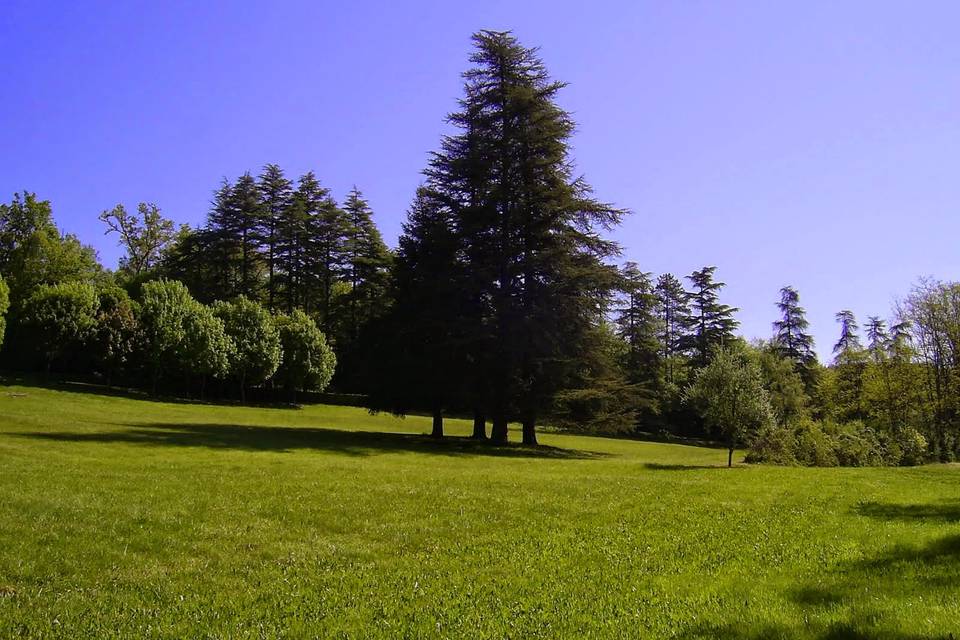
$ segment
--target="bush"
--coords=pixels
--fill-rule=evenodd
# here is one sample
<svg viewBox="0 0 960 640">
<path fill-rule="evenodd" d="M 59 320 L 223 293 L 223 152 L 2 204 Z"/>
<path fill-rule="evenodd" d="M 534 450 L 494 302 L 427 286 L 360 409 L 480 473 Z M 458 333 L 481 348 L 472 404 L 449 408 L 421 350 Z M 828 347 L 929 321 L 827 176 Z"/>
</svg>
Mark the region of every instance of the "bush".
<svg viewBox="0 0 960 640">
<path fill-rule="evenodd" d="M 780 426 L 771 426 L 761 430 L 754 439 L 745 460 L 749 463 L 765 463 L 781 465 L 793 465 L 797 464 L 795 452 L 797 448 L 796 434 L 793 429 Z"/>
<path fill-rule="evenodd" d="M 796 426 L 796 441 L 795 456 L 799 464 L 807 466 L 831 467 L 839 465 L 839 460 L 836 454 L 834 440 L 824 429 L 822 423 L 811 420 L 803 420 Z"/>
<path fill-rule="evenodd" d="M 131 300 L 126 291 L 116 286 L 109 286 L 98 290 L 98 309 L 96 315 L 96 324 L 91 334 L 88 344 L 90 355 L 98 369 L 106 378 L 108 386 L 112 381 L 114 375 L 125 369 L 133 353 L 138 338 L 139 328 L 137 317 L 139 307 L 135 301 Z"/>
<path fill-rule="evenodd" d="M 900 451 L 900 458 L 898 463 L 903 466 L 910 466 L 922 464 L 926 461 L 928 454 L 928 443 L 925 437 L 916 429 L 912 427 L 906 427 L 899 430 L 896 436 L 895 441 Z"/>
<path fill-rule="evenodd" d="M 336 364 L 336 357 L 328 345 L 325 337 L 313 320 L 302 311 L 294 310 L 291 314 L 277 316 L 276 321 L 282 349 L 282 361 L 276 373 L 276 379 L 290 392 L 313 390 L 322 391 L 328 386 L 333 375 Z"/>
<path fill-rule="evenodd" d="M 247 385 L 257 385 L 269 379 L 276 372 L 281 360 L 282 351 L 279 333 L 271 315 L 259 304 L 241 296 L 232 302 L 217 302 L 213 307 L 214 314 L 223 321 L 227 335 L 231 338 L 234 347 L 230 355 L 230 373 L 240 384 L 241 400 L 245 400 L 245 392 Z"/>
<path fill-rule="evenodd" d="M 144 284 L 142 290 L 140 322 L 143 330 L 145 358 L 152 370 L 154 394 L 159 378 L 167 369 L 177 366 L 179 353 L 186 334 L 185 320 L 197 303 L 183 284 L 177 281 L 167 280 L 156 280 Z"/>
<path fill-rule="evenodd" d="M 95 327 L 95 315 L 98 304 L 97 296 L 93 286 L 85 283 L 71 282 L 51 285 L 40 285 L 25 301 L 23 309 L 22 322 L 30 340 L 44 360 L 48 373 L 54 360 L 60 357 L 83 342 Z"/>
<path fill-rule="evenodd" d="M 927 441 L 916 429 L 906 427 L 893 436 L 881 433 L 859 421 L 843 423 L 822 422 L 806 419 L 798 422 L 794 427 L 776 427 L 762 430 L 752 444 L 746 461 L 776 464 L 796 464 L 825 467 L 840 466 L 862 466 L 911 465 L 923 463 L 927 455 Z"/>
</svg>

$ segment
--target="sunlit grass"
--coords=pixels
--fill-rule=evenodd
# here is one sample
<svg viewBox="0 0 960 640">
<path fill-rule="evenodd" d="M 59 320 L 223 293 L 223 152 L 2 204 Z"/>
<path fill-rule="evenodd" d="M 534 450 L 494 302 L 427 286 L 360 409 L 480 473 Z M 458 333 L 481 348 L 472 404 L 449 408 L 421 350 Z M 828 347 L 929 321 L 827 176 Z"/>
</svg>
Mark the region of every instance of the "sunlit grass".
<svg viewBox="0 0 960 640">
<path fill-rule="evenodd" d="M 438 444 L 426 438 L 428 419 L 373 416 L 355 408 L 318 406 L 295 410 L 175 404 L 31 387 L 0 387 L 0 637 L 358 637 L 816 637 L 939 638 L 960 631 L 960 468 L 945 466 L 899 469 L 726 468 L 723 450 L 544 433 L 541 451 L 516 447 L 500 451 L 461 439 Z M 449 421 L 449 433 L 469 434 L 467 422 Z"/>
</svg>

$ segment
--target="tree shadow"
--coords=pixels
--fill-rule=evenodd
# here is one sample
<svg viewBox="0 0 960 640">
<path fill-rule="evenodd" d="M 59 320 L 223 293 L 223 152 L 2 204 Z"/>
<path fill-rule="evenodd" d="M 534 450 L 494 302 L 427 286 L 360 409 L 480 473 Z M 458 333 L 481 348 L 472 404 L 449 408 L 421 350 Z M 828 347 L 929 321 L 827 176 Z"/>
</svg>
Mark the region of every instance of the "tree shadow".
<svg viewBox="0 0 960 640">
<path fill-rule="evenodd" d="M 448 436 L 438 440 L 425 435 L 388 432 L 352 431 L 330 428 L 313 428 L 201 423 L 149 423 L 120 424 L 123 429 L 91 433 L 61 432 L 21 432 L 8 435 L 54 441 L 92 443 L 124 443 L 149 446 L 196 447 L 223 450 L 290 452 L 297 450 L 327 451 L 353 456 L 363 456 L 393 452 L 410 452 L 452 456 L 486 456 L 497 457 L 587 460 L 608 457 L 608 454 L 540 445 L 535 447 L 516 444 L 496 446 L 466 437 Z"/>
<path fill-rule="evenodd" d="M 725 463 L 713 465 L 674 464 L 652 463 L 644 463 L 643 467 L 648 470 L 671 471 L 706 470 L 733 469 L 744 468 L 743 465 L 735 464 L 732 468 L 727 466 Z"/>
<path fill-rule="evenodd" d="M 47 390 L 110 397 L 169 404 L 265 408 L 278 409 L 300 409 L 300 404 L 268 398 L 269 392 L 250 390 L 250 396 L 245 403 L 235 399 L 216 397 L 204 400 L 176 395 L 171 395 L 162 392 L 155 395 L 143 389 L 116 385 L 109 386 L 98 382 L 91 382 L 68 378 L 53 377 L 49 380 L 31 376 L 0 375 L 0 384 L 7 386 L 17 386 L 34 387 Z M 298 397 L 304 402 L 308 400 L 302 392 Z M 309 401 L 318 402 L 316 398 L 311 394 Z"/>
<path fill-rule="evenodd" d="M 960 501 L 947 501 L 933 504 L 901 504 L 869 502 L 859 504 L 856 508 L 856 512 L 860 515 L 876 519 L 899 521 L 928 521 L 940 523 L 949 523 L 960 522 Z"/>
<path fill-rule="evenodd" d="M 815 581 L 790 590 L 786 594 L 803 612 L 804 623 L 768 625 L 744 624 L 704 624 L 692 627 L 680 636 L 686 638 L 732 638 L 744 639 L 809 637 L 825 640 L 853 639 L 858 640 L 956 640 L 960 634 L 960 620 L 953 626 L 922 633 L 910 627 L 910 620 L 924 620 L 923 607 L 939 607 L 938 603 L 953 601 L 960 578 L 960 535 L 949 524 L 957 521 L 958 504 L 954 502 L 904 505 L 871 503 L 860 504 L 855 510 L 862 515 L 894 521 L 930 521 L 941 526 L 946 525 L 948 533 L 914 544 L 896 544 L 870 556 L 842 563 L 833 570 L 817 577 Z M 897 619 L 895 612 L 911 611 L 912 619 Z"/>
</svg>

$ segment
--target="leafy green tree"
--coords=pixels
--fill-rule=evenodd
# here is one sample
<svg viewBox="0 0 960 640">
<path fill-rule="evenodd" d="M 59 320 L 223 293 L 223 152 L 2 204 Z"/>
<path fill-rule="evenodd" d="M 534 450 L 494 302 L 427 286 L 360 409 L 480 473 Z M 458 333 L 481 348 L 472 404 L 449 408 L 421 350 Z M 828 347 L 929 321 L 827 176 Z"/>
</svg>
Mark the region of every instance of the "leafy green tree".
<svg viewBox="0 0 960 640">
<path fill-rule="evenodd" d="M 186 335 L 186 319 L 194 310 L 197 303 L 183 284 L 177 281 L 161 279 L 147 282 L 143 285 L 141 293 L 140 322 L 144 340 L 143 347 L 143 357 L 151 371 L 153 393 L 156 394 L 158 383 L 165 371 L 179 368 L 183 342 Z"/>
<path fill-rule="evenodd" d="M 232 302 L 217 301 L 213 307 L 214 314 L 223 321 L 227 335 L 232 340 L 234 348 L 230 360 L 230 373 L 239 382 L 241 401 L 245 401 L 247 386 L 261 384 L 270 378 L 276 371 L 281 361 L 282 353 L 279 333 L 270 313 L 259 304 L 241 295 Z"/>
<path fill-rule="evenodd" d="M 719 302 L 719 292 L 726 284 L 714 280 L 715 266 L 708 266 L 687 276 L 692 285 L 692 290 L 687 293 L 692 309 L 691 325 L 693 330 L 685 337 L 685 347 L 693 354 L 692 363 L 694 367 L 702 367 L 708 363 L 715 347 L 725 344 L 734 338 L 734 332 L 740 323 L 733 316 L 739 309 Z"/>
<path fill-rule="evenodd" d="M 753 436 L 761 430 L 773 426 L 774 417 L 767 392 L 763 386 L 761 370 L 740 349 L 727 346 L 714 347 L 710 362 L 694 374 L 694 378 L 685 395 L 686 401 L 696 408 L 708 429 L 724 438 L 728 448 L 728 466 L 732 466 L 734 450 L 738 445 L 749 444 Z"/>
<path fill-rule="evenodd" d="M 97 291 L 98 305 L 96 316 L 96 325 L 87 345 L 96 364 L 106 379 L 107 385 L 110 386 L 115 376 L 129 364 L 134 353 L 139 335 L 139 324 L 137 318 L 140 306 L 129 296 L 125 290 L 117 286 L 102 287 Z"/>
<path fill-rule="evenodd" d="M 15 195 L 10 205 L 0 205 L 0 272 L 6 280 L 10 290 L 11 311 L 18 313 L 20 306 L 34 291 L 39 285 L 66 282 L 94 283 L 102 279 L 102 271 L 93 249 L 80 243 L 76 237 L 70 234 L 61 234 L 54 223 L 49 202 L 38 200 L 35 194 L 25 192 Z"/>
<path fill-rule="evenodd" d="M 226 332 L 224 322 L 214 314 L 210 307 L 195 302 L 190 304 L 183 318 L 183 336 L 176 350 L 179 371 L 189 379 L 199 377 L 200 382 L 199 395 L 203 400 L 208 378 L 224 379 L 230 372 L 230 364 L 234 349 L 234 344 Z"/>
<path fill-rule="evenodd" d="M 48 375 L 55 359 L 80 346 L 96 325 L 97 295 L 92 285 L 84 283 L 71 282 L 48 285 L 40 285 L 24 303 L 22 322 L 33 344 L 43 357 Z"/>
<path fill-rule="evenodd" d="M 794 369 L 793 362 L 783 356 L 773 344 L 761 343 L 753 351 L 755 361 L 761 372 L 764 387 L 766 391 L 777 422 L 781 425 L 793 425 L 808 417 L 810 401 L 801 378 Z"/>
<path fill-rule="evenodd" d="M 336 364 L 336 356 L 327 344 L 325 337 L 312 319 L 299 309 L 289 314 L 276 316 L 275 320 L 279 333 L 283 356 L 275 377 L 292 395 L 295 400 L 297 390 L 322 390 L 326 388 L 333 376 Z"/>
<path fill-rule="evenodd" d="M 150 203 L 139 203 L 138 214 L 129 214 L 121 203 L 109 211 L 104 211 L 98 218 L 108 226 L 107 233 L 118 233 L 120 244 L 126 249 L 126 255 L 120 261 L 120 271 L 133 278 L 137 278 L 156 267 L 167 249 L 175 237 L 173 222 L 163 217 L 158 206 Z"/>
<path fill-rule="evenodd" d="M 780 289 L 781 299 L 777 305 L 781 313 L 781 319 L 773 323 L 775 333 L 773 341 L 783 356 L 793 362 L 796 370 L 804 380 L 808 393 L 812 393 L 815 387 L 818 369 L 813 337 L 808 331 L 809 325 L 804 308 L 799 305 L 799 295 L 793 287 L 787 286 Z"/>
</svg>

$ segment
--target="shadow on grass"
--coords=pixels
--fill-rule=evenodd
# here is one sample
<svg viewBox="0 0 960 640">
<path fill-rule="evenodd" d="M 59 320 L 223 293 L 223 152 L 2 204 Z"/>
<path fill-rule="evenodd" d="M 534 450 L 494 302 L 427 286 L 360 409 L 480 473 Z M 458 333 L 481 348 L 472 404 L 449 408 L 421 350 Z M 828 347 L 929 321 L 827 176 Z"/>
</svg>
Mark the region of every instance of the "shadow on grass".
<svg viewBox="0 0 960 640">
<path fill-rule="evenodd" d="M 870 502 L 859 504 L 855 511 L 860 515 L 878 519 L 900 521 L 928 521 L 940 523 L 947 523 L 960 522 L 960 501 L 952 501 L 929 504 L 897 504 Z"/>
<path fill-rule="evenodd" d="M 674 471 L 705 470 L 730 469 L 746 468 L 742 465 L 736 464 L 732 467 L 728 467 L 725 463 L 719 463 L 715 465 L 699 465 L 677 464 L 649 463 L 644 463 L 643 467 L 649 470 Z"/>
<path fill-rule="evenodd" d="M 810 637 L 825 640 L 853 639 L 858 640 L 957 640 L 960 636 L 960 621 L 926 633 L 916 632 L 914 622 L 925 620 L 925 608 L 937 609 L 954 600 L 957 586 L 960 581 L 960 534 L 948 525 L 957 520 L 958 503 L 944 503 L 895 505 L 874 503 L 861 504 L 856 510 L 860 514 L 893 521 L 928 521 L 945 527 L 950 533 L 915 544 L 897 544 L 871 556 L 843 563 L 810 583 L 788 591 L 787 595 L 802 610 L 806 623 L 794 625 L 753 625 L 745 624 L 697 625 L 681 635 L 686 638 L 737 638 L 748 639 Z M 894 611 L 909 617 L 898 619 Z"/>
<path fill-rule="evenodd" d="M 46 381 L 41 377 L 21 375 L 0 375 L 0 384 L 8 386 L 24 386 L 56 391 L 85 394 L 171 404 L 289 409 L 300 409 L 299 404 L 257 396 L 257 390 L 251 390 L 251 396 L 245 403 L 235 399 L 215 397 L 205 400 L 161 393 L 154 395 L 142 389 L 117 386 L 109 386 L 100 383 L 54 377 Z M 259 396 L 266 396 L 270 393 L 261 391 Z M 306 401 L 306 394 L 300 394 L 302 400 Z"/>
<path fill-rule="evenodd" d="M 496 446 L 469 438 L 448 436 L 440 440 L 424 435 L 387 432 L 351 431 L 329 428 L 294 428 L 288 427 L 190 423 L 139 423 L 121 425 L 124 429 L 92 433 L 56 432 L 25 432 L 9 434 L 15 436 L 66 442 L 105 443 L 124 443 L 153 446 L 194 447 L 248 451 L 287 452 L 298 450 L 317 450 L 356 456 L 362 456 L 392 452 L 412 452 L 456 456 L 479 456 L 586 460 L 604 458 L 607 454 L 548 446 L 533 447 L 516 444 Z"/>
</svg>

